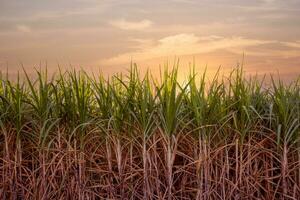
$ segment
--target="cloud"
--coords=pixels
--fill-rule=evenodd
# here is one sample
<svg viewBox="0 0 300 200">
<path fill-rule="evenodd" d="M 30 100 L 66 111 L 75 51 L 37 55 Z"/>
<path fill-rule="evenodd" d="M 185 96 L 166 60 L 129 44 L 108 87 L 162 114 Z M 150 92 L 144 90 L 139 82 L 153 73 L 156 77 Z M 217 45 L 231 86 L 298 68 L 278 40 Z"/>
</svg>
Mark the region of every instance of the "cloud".
<svg viewBox="0 0 300 200">
<path fill-rule="evenodd" d="M 277 0 L 262 0 L 262 2 L 263 2 L 268 4 L 273 3 Z"/>
<path fill-rule="evenodd" d="M 152 21 L 146 19 L 139 21 L 129 21 L 124 19 L 120 19 L 118 20 L 114 20 L 110 22 L 111 25 L 117 28 L 124 30 L 144 30 L 151 27 L 153 23 Z"/>
<path fill-rule="evenodd" d="M 17 25 L 16 27 L 17 31 L 25 33 L 31 33 L 32 31 L 30 27 L 26 25 Z"/>
<path fill-rule="evenodd" d="M 116 64 L 125 63 L 132 58 L 136 61 L 141 61 L 161 57 L 190 55 L 204 53 L 208 53 L 220 50 L 240 49 L 241 54 L 245 48 L 251 46 L 258 46 L 264 44 L 268 44 L 274 41 L 269 41 L 250 39 L 245 38 L 241 37 L 224 37 L 212 35 L 213 36 L 208 36 L 200 37 L 194 34 L 189 34 L 183 33 L 181 34 L 173 35 L 162 38 L 157 41 L 152 43 L 148 41 L 143 44 L 139 44 L 136 46 L 141 47 L 135 51 L 130 52 L 118 55 L 109 59 L 104 62 L 106 64 Z M 141 42 L 145 42 L 142 39 Z"/>
<path fill-rule="evenodd" d="M 195 3 L 195 1 L 191 0 L 171 0 L 171 2 L 180 3 L 190 3 L 188 4 L 192 3 Z"/>
<path fill-rule="evenodd" d="M 121 4 L 122 3 L 114 0 L 101 0 L 101 4 L 98 0 L 62 0 L 60 4 L 54 4 L 49 1 L 44 1 L 40 4 L 36 6 L 30 6 L 31 2 L 26 3 L 27 9 L 18 10 L 18 8 L 24 6 L 25 4 L 16 0 L 14 3 L 13 11 L 10 13 L 18 12 L 18 15 L 4 14 L 0 15 L 0 21 L 12 23 L 33 22 L 31 21 L 43 23 L 48 20 L 65 20 L 71 17 L 79 17 L 99 15 L 103 14 L 107 11 L 113 9 L 113 7 Z M 4 7 L 0 9 L 7 10 L 12 9 L 10 6 Z"/>
<path fill-rule="evenodd" d="M 296 48 L 300 48 L 300 39 L 299 41 L 291 42 L 282 42 L 282 44 L 288 47 Z"/>
</svg>

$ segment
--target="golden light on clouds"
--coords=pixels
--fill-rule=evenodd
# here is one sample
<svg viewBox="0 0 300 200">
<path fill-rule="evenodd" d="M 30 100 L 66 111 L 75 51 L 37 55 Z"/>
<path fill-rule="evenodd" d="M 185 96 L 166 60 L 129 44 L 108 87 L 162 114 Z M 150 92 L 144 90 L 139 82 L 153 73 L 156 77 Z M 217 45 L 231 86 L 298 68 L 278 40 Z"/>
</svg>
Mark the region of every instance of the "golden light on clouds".
<svg viewBox="0 0 300 200">
<path fill-rule="evenodd" d="M 145 40 L 137 40 L 137 46 L 140 47 L 138 50 L 132 52 L 128 52 L 106 60 L 101 64 L 115 65 L 129 62 L 128 61 L 128 58 L 133 58 L 136 62 L 162 57 L 167 57 L 172 56 L 177 57 L 194 54 L 208 53 L 222 49 L 229 51 L 233 49 L 238 49 L 239 47 L 240 52 L 243 52 L 243 48 L 251 46 L 258 46 L 258 45 L 271 43 L 273 41 L 268 41 L 249 39 L 244 38 L 240 37 L 233 37 L 227 38 L 218 36 L 214 36 L 199 37 L 194 34 L 187 34 L 183 33 L 180 34 L 169 36 L 158 40 L 158 42 Z"/>
</svg>

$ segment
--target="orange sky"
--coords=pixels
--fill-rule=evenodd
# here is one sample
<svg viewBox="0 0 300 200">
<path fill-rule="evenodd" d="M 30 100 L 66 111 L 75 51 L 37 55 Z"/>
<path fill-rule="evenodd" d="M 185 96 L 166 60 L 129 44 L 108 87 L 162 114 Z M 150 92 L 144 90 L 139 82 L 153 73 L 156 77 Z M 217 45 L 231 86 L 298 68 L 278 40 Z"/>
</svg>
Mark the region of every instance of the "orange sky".
<svg viewBox="0 0 300 200">
<path fill-rule="evenodd" d="M 58 64 L 65 68 L 74 67 L 96 72 L 100 70 L 108 74 L 124 71 L 129 67 L 131 61 L 136 62 L 142 71 L 149 68 L 154 71 L 158 70 L 158 66 L 168 61 L 172 63 L 174 59 L 179 58 L 182 72 L 187 71 L 190 62 L 195 60 L 197 69 L 201 70 L 207 67 L 212 73 L 221 65 L 224 71 L 231 69 L 243 60 L 245 70 L 251 73 L 279 73 L 286 77 L 294 77 L 300 74 L 300 0 L 255 0 L 251 1 L 237 0 L 167 0 L 163 1 L 133 0 L 120 1 L 116 0 L 69 0 L 53 1 L 47 0 L 41 1 L 29 0 L 25 1 L 13 0 L 0 0 L 0 70 L 4 71 L 7 67 L 11 75 L 20 69 L 21 63 L 28 71 L 42 63 L 43 68 L 46 62 L 50 70 L 56 70 Z"/>
</svg>

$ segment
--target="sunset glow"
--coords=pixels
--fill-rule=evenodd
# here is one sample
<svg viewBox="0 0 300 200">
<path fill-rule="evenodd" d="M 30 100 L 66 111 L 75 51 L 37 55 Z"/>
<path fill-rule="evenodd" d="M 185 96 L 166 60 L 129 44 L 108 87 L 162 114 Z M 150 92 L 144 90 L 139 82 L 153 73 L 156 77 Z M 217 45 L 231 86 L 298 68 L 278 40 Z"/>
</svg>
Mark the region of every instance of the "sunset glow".
<svg viewBox="0 0 300 200">
<path fill-rule="evenodd" d="M 155 71 L 161 65 L 168 61 L 179 59 L 183 70 L 188 69 L 189 63 L 195 61 L 197 68 L 204 69 L 206 65 L 209 70 L 215 70 L 220 66 L 226 70 L 236 66 L 238 62 L 243 61 L 246 71 L 253 73 L 275 73 L 279 72 L 285 76 L 293 76 L 299 74 L 300 62 L 300 2 L 296 0 L 257 0 L 253 1 L 231 0 L 227 1 L 223 0 L 208 1 L 180 0 L 155 1 L 135 0 L 122 1 L 112 0 L 92 0 L 32 1 L 4 0 L 0 4 L 0 71 L 8 70 L 13 75 L 23 65 L 28 71 L 41 64 L 44 68 L 46 62 L 49 69 L 56 70 L 58 65 L 65 68 L 75 67 L 95 71 L 100 70 L 107 74 L 123 71 L 130 66 L 131 61 L 136 62 L 141 70 L 149 69 Z"/>
</svg>

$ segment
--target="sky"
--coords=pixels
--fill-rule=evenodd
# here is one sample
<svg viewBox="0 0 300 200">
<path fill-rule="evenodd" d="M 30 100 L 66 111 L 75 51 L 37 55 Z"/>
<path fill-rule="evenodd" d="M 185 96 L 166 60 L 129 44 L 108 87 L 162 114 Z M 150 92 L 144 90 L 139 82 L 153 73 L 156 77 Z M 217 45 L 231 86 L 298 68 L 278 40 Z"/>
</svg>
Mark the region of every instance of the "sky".
<svg viewBox="0 0 300 200">
<path fill-rule="evenodd" d="M 195 63 L 197 69 L 202 70 L 206 67 L 212 72 L 217 70 L 220 65 L 223 71 L 230 70 L 239 64 L 243 64 L 245 70 L 251 73 L 261 74 L 266 73 L 278 73 L 286 77 L 292 77 L 300 75 L 300 0 L 294 0 L 162 0 L 42 0 L 0 0 L 0 70 L 14 74 L 23 67 L 29 71 L 36 67 L 46 67 L 55 71 L 58 67 L 82 69 L 90 71 L 101 71 L 109 74 L 126 70 L 132 62 L 136 62 L 140 70 L 158 70 L 158 66 L 170 65 L 179 59 L 180 69 L 185 73 L 190 67 L 191 63 Z"/>
</svg>

